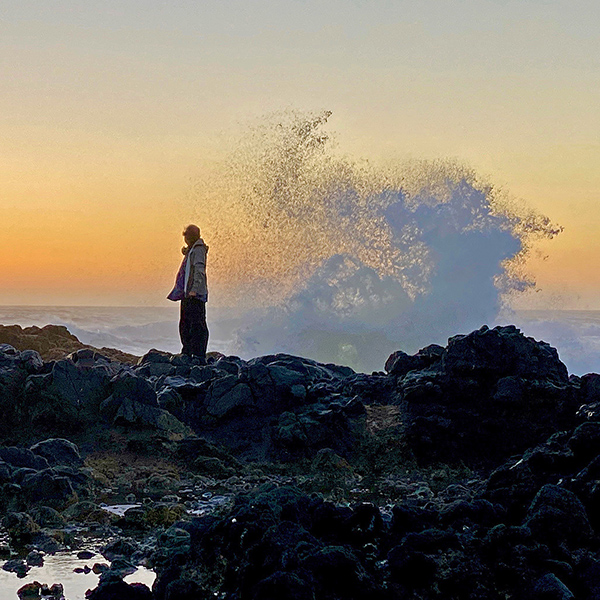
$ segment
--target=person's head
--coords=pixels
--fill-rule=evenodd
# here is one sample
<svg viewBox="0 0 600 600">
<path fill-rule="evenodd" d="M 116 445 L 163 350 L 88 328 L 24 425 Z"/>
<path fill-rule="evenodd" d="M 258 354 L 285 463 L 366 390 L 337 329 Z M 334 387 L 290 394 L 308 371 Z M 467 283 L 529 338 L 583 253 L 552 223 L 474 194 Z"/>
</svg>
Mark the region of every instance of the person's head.
<svg viewBox="0 0 600 600">
<path fill-rule="evenodd" d="M 187 245 L 191 246 L 197 242 L 200 238 L 200 231 L 199 227 L 193 224 L 189 224 L 183 231 L 184 240 Z"/>
</svg>

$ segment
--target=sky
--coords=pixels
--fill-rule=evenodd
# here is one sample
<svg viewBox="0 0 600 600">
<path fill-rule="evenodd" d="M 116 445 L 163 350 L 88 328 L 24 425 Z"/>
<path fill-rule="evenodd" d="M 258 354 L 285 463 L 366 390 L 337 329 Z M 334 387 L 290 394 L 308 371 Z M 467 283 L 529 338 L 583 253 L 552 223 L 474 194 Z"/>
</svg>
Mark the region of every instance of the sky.
<svg viewBox="0 0 600 600">
<path fill-rule="evenodd" d="M 528 267 L 541 291 L 529 302 L 536 307 L 600 309 L 600 212 L 600 4 L 590 0 L 245 0 L 104 0 L 100 3 L 62 0 L 0 0 L 0 304 L 63 305 L 163 305 L 180 260 L 181 228 L 196 215 L 194 186 L 204 170 L 223 159 L 231 133 L 241 123 L 281 109 L 333 111 L 329 122 L 341 151 L 359 159 L 378 161 L 448 158 L 460 160 L 565 228 L 561 236 L 540 244 Z"/>
</svg>

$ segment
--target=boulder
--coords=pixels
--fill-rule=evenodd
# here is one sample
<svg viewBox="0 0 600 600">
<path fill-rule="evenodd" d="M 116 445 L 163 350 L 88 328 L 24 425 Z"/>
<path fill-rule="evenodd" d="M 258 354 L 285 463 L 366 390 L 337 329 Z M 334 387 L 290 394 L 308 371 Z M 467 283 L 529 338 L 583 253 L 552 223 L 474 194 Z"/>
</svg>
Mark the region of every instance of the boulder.
<svg viewBox="0 0 600 600">
<path fill-rule="evenodd" d="M 206 409 L 208 414 L 215 417 L 220 418 L 241 410 L 254 408 L 255 404 L 250 387 L 244 383 L 239 383 L 237 376 L 229 375 L 215 381 L 210 388 L 207 394 L 205 402 Z"/>
<path fill-rule="evenodd" d="M 100 551 L 103 557 L 112 562 L 118 557 L 129 558 L 137 551 L 137 545 L 130 540 L 122 538 L 117 538 L 117 539 L 105 545 Z"/>
<path fill-rule="evenodd" d="M 51 468 L 25 476 L 21 484 L 25 497 L 32 503 L 41 503 L 55 509 L 60 510 L 65 508 L 69 505 L 77 502 L 77 495 L 69 478 L 62 476 Z"/>
<path fill-rule="evenodd" d="M 450 338 L 447 348 L 441 358 L 441 366 L 445 373 L 455 376 L 490 377 L 497 379 L 511 375 L 533 379 L 544 379 L 560 384 L 568 384 L 568 373 L 565 365 L 561 362 L 555 349 L 545 342 L 537 342 L 532 338 L 526 337 L 513 325 L 503 327 L 499 326 L 491 330 L 486 326 L 467 335 L 460 335 Z"/>
<path fill-rule="evenodd" d="M 591 540 L 593 533 L 585 507 L 573 492 L 552 484 L 546 484 L 540 490 L 529 507 L 528 514 L 524 524 L 530 528 L 534 536 L 545 543 L 552 544 L 566 543 L 572 546 L 583 546 Z"/>
<path fill-rule="evenodd" d="M 29 449 L 13 447 L 0 447 L 0 459 L 13 467 L 20 468 L 22 467 L 32 469 L 38 471 L 43 469 L 47 469 L 50 465 L 46 458 L 35 453 Z"/>
<path fill-rule="evenodd" d="M 141 428 L 149 428 L 167 436 L 177 436 L 191 433 L 190 429 L 168 411 L 126 398 L 121 403 L 117 410 L 113 419 L 113 424 L 121 426 Z"/>
<path fill-rule="evenodd" d="M 60 465 L 64 466 L 81 467 L 83 464 L 83 460 L 80 455 L 78 447 L 73 443 L 65 439 L 57 438 L 54 438 L 39 442 L 30 448 L 33 453 L 46 459 L 50 466 L 55 466 Z"/>
</svg>

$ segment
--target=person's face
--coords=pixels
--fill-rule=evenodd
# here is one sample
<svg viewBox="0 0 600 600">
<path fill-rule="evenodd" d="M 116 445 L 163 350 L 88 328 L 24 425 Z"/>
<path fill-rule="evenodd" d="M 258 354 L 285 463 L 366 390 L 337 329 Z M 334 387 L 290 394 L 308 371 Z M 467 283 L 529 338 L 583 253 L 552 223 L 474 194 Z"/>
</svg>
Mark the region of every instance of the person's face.
<svg viewBox="0 0 600 600">
<path fill-rule="evenodd" d="M 184 231 L 183 232 L 184 241 L 187 246 L 191 246 L 193 244 L 194 240 L 194 238 L 188 232 Z"/>
</svg>

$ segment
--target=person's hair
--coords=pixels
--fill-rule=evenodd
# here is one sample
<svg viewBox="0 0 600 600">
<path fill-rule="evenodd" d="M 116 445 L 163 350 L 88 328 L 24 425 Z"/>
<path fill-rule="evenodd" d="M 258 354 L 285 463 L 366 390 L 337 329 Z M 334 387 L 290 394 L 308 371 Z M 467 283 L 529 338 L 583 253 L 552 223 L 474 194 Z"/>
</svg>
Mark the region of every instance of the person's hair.
<svg viewBox="0 0 600 600">
<path fill-rule="evenodd" d="M 200 230 L 198 226 L 193 224 L 189 224 L 183 231 L 183 235 L 191 240 L 196 241 L 200 238 Z"/>
</svg>

